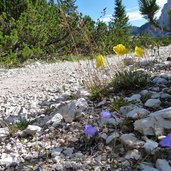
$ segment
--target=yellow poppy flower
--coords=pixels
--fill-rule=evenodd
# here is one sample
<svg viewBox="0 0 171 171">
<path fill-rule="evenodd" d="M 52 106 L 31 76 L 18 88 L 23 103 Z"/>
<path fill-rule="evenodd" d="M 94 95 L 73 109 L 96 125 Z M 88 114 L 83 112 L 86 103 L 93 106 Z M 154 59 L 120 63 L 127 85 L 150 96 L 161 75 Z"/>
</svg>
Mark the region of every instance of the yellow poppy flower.
<svg viewBox="0 0 171 171">
<path fill-rule="evenodd" d="M 139 57 L 143 57 L 144 53 L 142 49 L 143 48 L 138 47 L 137 45 L 135 48 L 135 55 Z"/>
<path fill-rule="evenodd" d="M 102 55 L 98 55 L 96 58 L 96 66 L 97 68 L 105 66 L 104 65 L 104 57 Z"/>
<path fill-rule="evenodd" d="M 120 56 L 125 54 L 129 52 L 128 51 L 124 45 L 120 44 L 118 44 L 118 45 L 113 47 L 113 50 L 116 54 Z"/>
</svg>

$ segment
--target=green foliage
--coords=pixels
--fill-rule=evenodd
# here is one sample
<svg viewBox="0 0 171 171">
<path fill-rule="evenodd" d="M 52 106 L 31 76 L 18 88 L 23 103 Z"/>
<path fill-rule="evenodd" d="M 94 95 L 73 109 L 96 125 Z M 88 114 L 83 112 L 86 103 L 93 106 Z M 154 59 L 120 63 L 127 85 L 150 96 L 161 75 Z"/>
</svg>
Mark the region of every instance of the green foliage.
<svg viewBox="0 0 171 171">
<path fill-rule="evenodd" d="M 171 9 L 168 13 L 169 17 L 169 26 L 171 29 Z"/>
<path fill-rule="evenodd" d="M 5 12 L 7 14 L 8 14 L 9 17 L 13 17 L 14 19 L 18 19 L 20 17 L 21 13 L 25 11 L 27 7 L 28 3 L 28 1 L 26 0 L 1 0 L 0 3 L 0 15 Z"/>
<path fill-rule="evenodd" d="M 141 101 L 144 103 L 149 99 L 151 98 L 151 94 L 146 94 L 148 95 L 142 95 L 141 97 Z"/>
<path fill-rule="evenodd" d="M 9 132 L 11 136 L 15 136 L 15 134 L 18 130 L 18 128 L 14 125 L 8 124 L 7 126 L 9 130 Z"/>
<path fill-rule="evenodd" d="M 20 130 L 23 130 L 27 128 L 27 127 L 31 122 L 26 120 L 22 120 L 16 123 L 16 128 Z"/>
<path fill-rule="evenodd" d="M 145 17 L 143 18 L 150 20 L 148 21 L 153 21 L 155 15 L 158 11 L 160 7 L 156 4 L 156 0 L 139 0 L 139 5 L 140 9 L 139 7 L 140 13 Z"/>
<path fill-rule="evenodd" d="M 129 19 L 126 13 L 125 8 L 122 3 L 122 0 L 115 0 L 115 7 L 114 12 L 112 16 L 112 20 L 113 21 L 109 22 L 109 46 L 111 50 L 113 46 L 121 43 L 126 45 L 125 42 L 129 41 L 130 37 L 131 36 L 129 32 L 131 27 L 130 28 Z"/>
<path fill-rule="evenodd" d="M 115 0 L 115 11 L 113 15 L 113 21 L 114 27 L 113 25 L 114 29 L 118 30 L 116 29 L 128 29 L 126 28 L 130 25 L 128 23 L 129 19 L 127 15 L 126 14 L 125 8 L 122 4 L 122 0 Z"/>
<path fill-rule="evenodd" d="M 102 98 L 106 93 L 106 88 L 102 87 L 94 86 L 96 87 L 93 87 L 89 88 L 91 96 L 89 97 L 93 100 L 97 100 Z"/>
<path fill-rule="evenodd" d="M 114 110 L 119 111 L 119 109 L 123 106 L 129 105 L 134 103 L 134 101 L 129 101 L 125 99 L 122 97 L 118 98 L 114 98 L 114 101 L 112 103 L 112 105 L 111 105 Z"/>
<path fill-rule="evenodd" d="M 117 92 L 121 92 L 121 91 L 125 92 L 129 92 L 146 86 L 148 82 L 150 76 L 146 73 L 140 70 L 141 71 L 127 70 L 123 70 L 125 71 L 120 71 L 116 73 L 116 74 L 110 83 L 109 82 L 108 88 L 109 90 L 107 91 Z"/>
<path fill-rule="evenodd" d="M 108 42 L 108 29 L 107 25 L 103 22 L 100 22 L 100 20 L 97 24 L 97 26 L 95 30 L 95 34 L 94 39 L 97 44 L 99 52 L 98 50 L 98 52 L 102 54 L 106 54 L 105 53 L 110 51 L 112 49 L 109 49 Z"/>
</svg>

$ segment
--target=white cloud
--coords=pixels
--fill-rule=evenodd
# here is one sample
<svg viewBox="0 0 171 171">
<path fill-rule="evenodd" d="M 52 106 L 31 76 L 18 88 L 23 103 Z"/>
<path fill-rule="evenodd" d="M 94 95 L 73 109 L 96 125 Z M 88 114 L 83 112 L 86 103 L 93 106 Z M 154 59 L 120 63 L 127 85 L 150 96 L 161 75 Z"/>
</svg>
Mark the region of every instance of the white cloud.
<svg viewBox="0 0 171 171">
<path fill-rule="evenodd" d="M 129 16 L 129 21 L 133 21 L 140 20 L 143 18 L 138 10 L 137 10 L 133 12 L 127 12 L 128 18 Z M 110 22 L 111 20 L 112 15 L 106 15 L 106 16 L 100 19 L 100 21 L 106 22 Z"/>
<path fill-rule="evenodd" d="M 138 10 L 140 8 L 138 6 L 134 6 L 136 7 L 128 8 L 126 10 L 127 12 L 135 10 Z"/>
<path fill-rule="evenodd" d="M 163 7 L 163 5 L 167 3 L 167 0 L 158 0 L 156 1 L 159 6 L 162 7 Z"/>
<path fill-rule="evenodd" d="M 104 17 L 99 19 L 101 20 L 99 21 L 106 22 L 110 22 L 111 21 L 111 17 Z"/>
<path fill-rule="evenodd" d="M 133 21 L 140 20 L 143 18 L 139 11 L 135 11 L 133 12 L 128 12 L 127 14 L 129 18 L 129 21 Z"/>
<path fill-rule="evenodd" d="M 100 18 L 100 21 L 105 22 L 110 22 L 112 17 L 112 15 L 106 15 L 102 18 Z"/>
</svg>

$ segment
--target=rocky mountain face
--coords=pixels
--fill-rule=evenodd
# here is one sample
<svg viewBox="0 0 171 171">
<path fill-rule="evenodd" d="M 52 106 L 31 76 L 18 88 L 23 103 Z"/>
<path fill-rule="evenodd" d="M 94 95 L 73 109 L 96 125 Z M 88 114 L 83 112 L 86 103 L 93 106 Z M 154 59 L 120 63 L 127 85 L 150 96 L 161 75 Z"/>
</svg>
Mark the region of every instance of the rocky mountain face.
<svg viewBox="0 0 171 171">
<path fill-rule="evenodd" d="M 131 31 L 131 34 L 136 35 L 138 35 L 142 33 L 146 33 L 152 36 L 158 36 L 156 37 L 170 35 L 170 33 L 165 33 L 161 32 L 158 28 L 153 27 L 150 23 L 146 23 L 140 27 L 133 27 Z M 163 27 L 168 27 L 169 23 L 169 18 L 168 13 L 170 9 L 171 11 L 171 0 L 168 0 L 166 4 L 164 6 L 162 10 L 161 15 L 158 20 L 159 24 Z"/>
<path fill-rule="evenodd" d="M 160 15 L 158 22 L 159 20 L 160 25 L 163 27 L 168 27 L 169 23 L 169 18 L 168 13 L 170 9 L 171 11 L 171 0 L 168 0 L 168 1 L 164 6 L 162 10 L 161 17 Z"/>
</svg>

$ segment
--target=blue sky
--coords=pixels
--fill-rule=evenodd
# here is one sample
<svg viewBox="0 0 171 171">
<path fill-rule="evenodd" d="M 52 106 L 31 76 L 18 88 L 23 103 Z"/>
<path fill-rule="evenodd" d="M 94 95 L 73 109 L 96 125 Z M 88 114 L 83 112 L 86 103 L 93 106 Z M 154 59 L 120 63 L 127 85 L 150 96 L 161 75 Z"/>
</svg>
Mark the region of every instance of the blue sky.
<svg viewBox="0 0 171 171">
<path fill-rule="evenodd" d="M 76 3 L 76 4 L 78 7 L 78 11 L 82 13 L 84 14 L 82 15 L 87 15 L 91 16 L 94 20 L 97 20 L 101 15 L 101 13 L 105 7 L 107 8 L 106 13 L 106 15 L 102 20 L 106 22 L 110 21 L 111 15 L 113 14 L 114 10 L 114 0 L 77 0 Z M 140 14 L 138 8 L 138 0 L 122 0 L 123 4 L 124 5 L 130 20 L 129 22 L 133 25 L 136 26 L 140 26 L 146 22 L 146 21 Z M 158 5 L 162 8 L 163 6 L 167 1 L 168 0 L 157 0 Z M 161 12 L 161 10 L 160 10 L 157 15 L 158 16 L 160 16 Z"/>
</svg>

